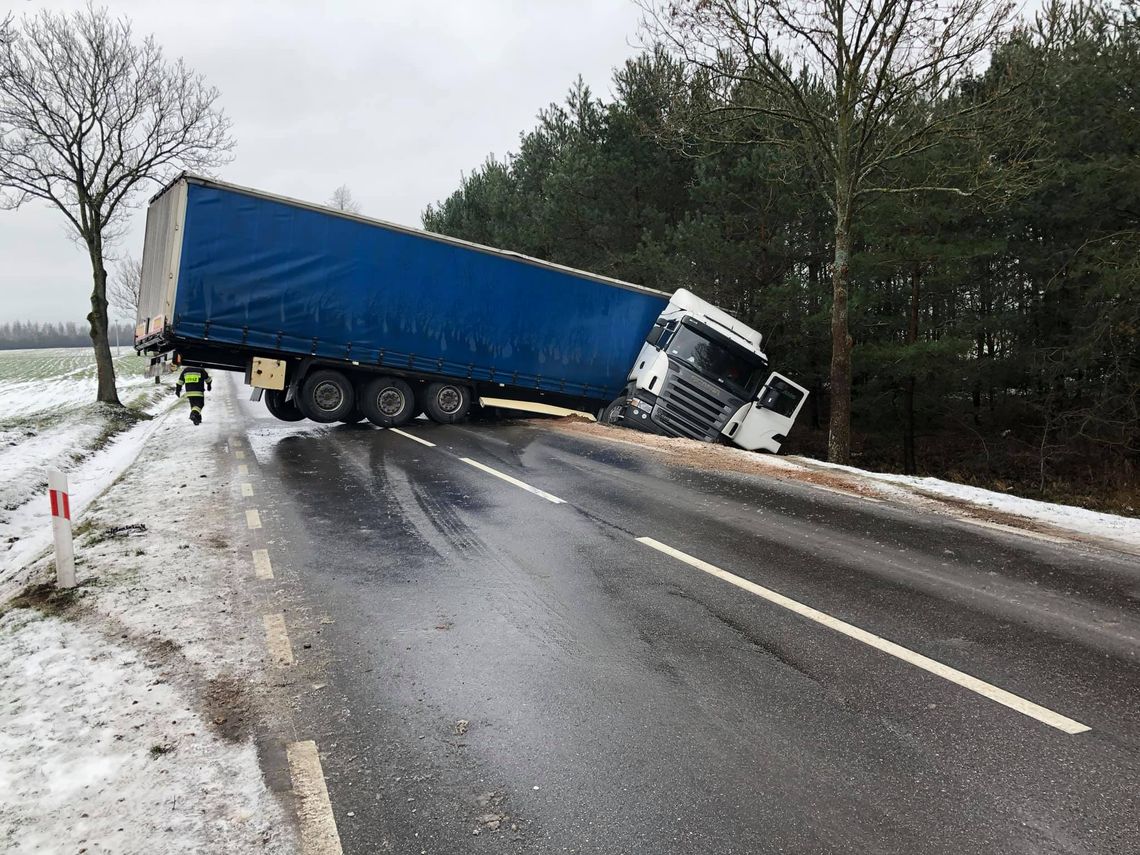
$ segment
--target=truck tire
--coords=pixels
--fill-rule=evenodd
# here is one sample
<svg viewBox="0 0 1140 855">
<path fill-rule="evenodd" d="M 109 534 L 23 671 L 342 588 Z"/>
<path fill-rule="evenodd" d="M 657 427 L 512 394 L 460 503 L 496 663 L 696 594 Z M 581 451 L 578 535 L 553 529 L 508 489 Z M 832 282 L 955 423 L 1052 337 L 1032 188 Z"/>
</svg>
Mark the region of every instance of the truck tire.
<svg viewBox="0 0 1140 855">
<path fill-rule="evenodd" d="M 359 405 L 367 420 L 380 427 L 399 427 L 411 421 L 416 416 L 416 405 L 414 392 L 407 382 L 397 377 L 383 376 L 371 380 L 362 388 Z"/>
<path fill-rule="evenodd" d="M 328 369 L 320 369 L 310 373 L 303 382 L 298 401 L 299 409 L 310 419 L 319 423 L 332 423 L 350 415 L 355 405 L 355 394 L 351 382 L 339 371 Z"/>
<path fill-rule="evenodd" d="M 305 415 L 300 411 L 295 400 L 285 400 L 285 391 L 279 390 L 266 390 L 264 397 L 267 409 L 275 418 L 287 422 L 296 422 L 305 419 Z"/>
<path fill-rule="evenodd" d="M 453 383 L 436 382 L 428 384 L 422 391 L 422 408 L 431 420 L 441 424 L 455 423 L 465 418 L 471 409 L 472 401 L 471 391 L 468 387 Z"/>
<path fill-rule="evenodd" d="M 599 418 L 600 423 L 612 425 L 620 425 L 622 421 L 621 409 L 626 406 L 628 399 L 624 396 L 616 399 L 609 404 L 603 409 Z"/>
</svg>

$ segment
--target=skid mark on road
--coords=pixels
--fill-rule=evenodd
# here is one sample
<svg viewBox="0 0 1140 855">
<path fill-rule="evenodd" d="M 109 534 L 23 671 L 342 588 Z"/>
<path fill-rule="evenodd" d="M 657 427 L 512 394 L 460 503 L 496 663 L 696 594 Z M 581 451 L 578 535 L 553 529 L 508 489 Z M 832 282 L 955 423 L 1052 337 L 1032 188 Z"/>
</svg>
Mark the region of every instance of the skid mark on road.
<svg viewBox="0 0 1140 855">
<path fill-rule="evenodd" d="M 691 566 L 853 639 L 872 647 L 1048 725 L 1069 734 L 1076 734 L 1091 730 L 1088 726 L 916 652 L 731 573 L 649 537 L 637 537 L 639 542 Z"/>
</svg>

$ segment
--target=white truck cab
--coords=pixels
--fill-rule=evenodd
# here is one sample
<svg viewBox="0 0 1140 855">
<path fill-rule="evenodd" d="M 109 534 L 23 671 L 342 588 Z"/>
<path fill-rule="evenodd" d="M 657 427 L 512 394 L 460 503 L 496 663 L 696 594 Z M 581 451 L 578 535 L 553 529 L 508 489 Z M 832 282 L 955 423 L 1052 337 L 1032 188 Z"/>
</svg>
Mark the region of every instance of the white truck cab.
<svg viewBox="0 0 1140 855">
<path fill-rule="evenodd" d="M 607 419 L 640 430 L 707 441 L 727 440 L 745 449 L 777 452 L 806 400 L 807 390 L 785 377 L 768 371 L 768 360 L 763 351 L 761 334 L 684 288 L 674 294 L 649 333 L 629 375 L 624 396 L 607 409 Z"/>
</svg>

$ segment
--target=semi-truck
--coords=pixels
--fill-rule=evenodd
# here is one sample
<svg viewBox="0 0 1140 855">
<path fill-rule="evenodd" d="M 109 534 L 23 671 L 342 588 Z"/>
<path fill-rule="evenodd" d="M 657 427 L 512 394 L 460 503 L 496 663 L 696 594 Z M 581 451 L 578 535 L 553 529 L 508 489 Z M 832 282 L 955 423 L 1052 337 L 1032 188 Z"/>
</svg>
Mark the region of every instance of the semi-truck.
<svg viewBox="0 0 1140 855">
<path fill-rule="evenodd" d="M 460 421 L 482 406 L 511 406 L 538 411 L 584 411 L 612 423 L 670 436 L 730 441 L 746 449 L 778 452 L 806 397 L 806 390 L 769 369 L 759 333 L 684 288 L 672 294 L 498 249 L 185 173 L 152 197 L 147 213 L 135 350 L 150 357 L 148 373 L 156 378 L 180 364 L 240 372 L 273 416 L 286 421 L 355 422 L 365 419 L 381 427 L 398 427 L 423 414 L 440 424 Z"/>
</svg>

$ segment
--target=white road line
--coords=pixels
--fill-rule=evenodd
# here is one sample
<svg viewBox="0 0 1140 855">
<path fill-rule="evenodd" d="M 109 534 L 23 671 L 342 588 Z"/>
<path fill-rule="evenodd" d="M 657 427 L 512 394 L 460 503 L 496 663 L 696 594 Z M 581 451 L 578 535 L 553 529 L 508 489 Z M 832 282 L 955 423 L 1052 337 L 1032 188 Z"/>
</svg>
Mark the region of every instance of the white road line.
<svg viewBox="0 0 1140 855">
<path fill-rule="evenodd" d="M 258 579 L 266 580 L 274 578 L 272 567 L 267 549 L 253 550 L 252 554 L 255 576 Z"/>
<path fill-rule="evenodd" d="M 436 444 L 420 438 L 411 434 L 396 428 L 389 428 L 389 430 L 404 437 L 412 440 L 428 447 L 436 447 Z"/>
<path fill-rule="evenodd" d="M 967 689 L 1068 734 L 1075 734 L 1091 730 L 1088 726 L 1022 698 L 972 676 L 905 648 L 895 643 L 717 567 L 649 537 L 638 537 L 638 541 L 657 550 L 784 608 Z"/>
<path fill-rule="evenodd" d="M 301 831 L 303 855 L 341 855 L 342 849 L 316 745 L 312 740 L 288 744 L 286 749 L 294 793 L 297 800 L 297 814 Z"/>
<path fill-rule="evenodd" d="M 244 451 L 240 450 L 236 450 L 232 453 L 234 453 L 235 458 L 239 460 L 244 459 L 245 455 Z"/>
<path fill-rule="evenodd" d="M 245 511 L 248 529 L 260 529 L 262 526 L 258 510 L 254 509 L 249 509 Z"/>
<path fill-rule="evenodd" d="M 240 464 L 238 467 L 238 474 L 246 477 L 249 473 L 248 464 Z"/>
<path fill-rule="evenodd" d="M 293 665 L 294 659 L 290 641 L 288 635 L 283 614 L 279 613 L 263 615 L 267 646 L 274 663 L 279 666 L 284 667 Z"/>
<path fill-rule="evenodd" d="M 472 466 L 541 497 L 552 503 L 558 504 L 565 503 L 562 499 L 532 486 L 515 478 L 469 458 L 459 458 L 464 462 Z"/>
<path fill-rule="evenodd" d="M 249 497 L 253 496 L 253 491 L 252 484 L 244 481 L 241 485 L 241 495 L 244 497 Z"/>
</svg>

